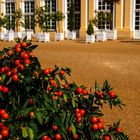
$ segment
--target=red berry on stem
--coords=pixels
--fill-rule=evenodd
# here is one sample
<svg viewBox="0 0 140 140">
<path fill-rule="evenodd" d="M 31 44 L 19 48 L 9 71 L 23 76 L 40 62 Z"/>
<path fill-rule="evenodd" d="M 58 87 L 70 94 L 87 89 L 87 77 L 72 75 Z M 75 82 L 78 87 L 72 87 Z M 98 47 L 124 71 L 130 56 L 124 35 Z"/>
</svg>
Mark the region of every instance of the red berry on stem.
<svg viewBox="0 0 140 140">
<path fill-rule="evenodd" d="M 23 41 L 21 44 L 22 47 L 25 48 L 27 47 L 27 43 Z"/>
<path fill-rule="evenodd" d="M 2 136 L 4 137 L 8 137 L 9 133 L 10 132 L 6 129 L 3 129 L 1 132 Z"/>
<path fill-rule="evenodd" d="M 98 118 L 96 116 L 92 116 L 91 121 L 93 123 L 97 123 L 98 122 Z"/>
<path fill-rule="evenodd" d="M 98 125 L 96 123 L 92 125 L 92 128 L 94 131 L 98 130 Z"/>
<path fill-rule="evenodd" d="M 109 94 L 111 98 L 115 98 L 116 96 L 116 95 L 112 90 Z"/>
<path fill-rule="evenodd" d="M 82 93 L 83 91 L 84 90 L 80 87 L 77 87 L 76 92 L 78 93 Z"/>
</svg>

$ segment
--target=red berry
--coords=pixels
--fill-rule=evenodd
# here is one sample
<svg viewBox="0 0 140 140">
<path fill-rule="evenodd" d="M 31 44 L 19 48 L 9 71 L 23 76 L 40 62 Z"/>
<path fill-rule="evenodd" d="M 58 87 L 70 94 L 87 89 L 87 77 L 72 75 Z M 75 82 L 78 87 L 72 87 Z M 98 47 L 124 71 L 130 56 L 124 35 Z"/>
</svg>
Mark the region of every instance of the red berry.
<svg viewBox="0 0 140 140">
<path fill-rule="evenodd" d="M 55 134 L 55 139 L 57 140 L 61 140 L 62 138 L 63 137 L 59 134 Z"/>
<path fill-rule="evenodd" d="M 3 140 L 3 138 L 1 134 L 0 135 L 0 140 Z"/>
<path fill-rule="evenodd" d="M 8 87 L 3 87 L 2 92 L 4 93 L 8 93 L 9 91 Z"/>
<path fill-rule="evenodd" d="M 5 129 L 1 131 L 2 136 L 4 137 L 8 137 L 9 131 L 6 129 Z"/>
<path fill-rule="evenodd" d="M 96 116 L 92 116 L 91 121 L 93 123 L 97 123 L 98 122 L 98 118 Z"/>
<path fill-rule="evenodd" d="M 24 65 L 21 64 L 17 66 L 22 70 L 26 69 L 25 68 Z"/>
<path fill-rule="evenodd" d="M 5 71 L 6 72 L 10 71 L 10 68 L 7 66 L 4 67 Z"/>
<path fill-rule="evenodd" d="M 5 110 L 4 109 L 0 109 L 0 115 L 4 114 L 5 112 Z"/>
<path fill-rule="evenodd" d="M 49 74 L 49 70 L 48 69 L 44 69 L 43 72 L 46 76 L 47 75 Z"/>
<path fill-rule="evenodd" d="M 63 71 L 62 69 L 60 72 L 61 75 L 64 75 L 65 73 L 64 69 Z"/>
<path fill-rule="evenodd" d="M 116 96 L 116 95 L 112 90 L 109 94 L 111 98 L 115 98 Z"/>
<path fill-rule="evenodd" d="M 88 93 L 88 92 L 85 88 L 82 93 L 83 95 L 87 95 Z"/>
<path fill-rule="evenodd" d="M 71 125 L 68 129 L 68 132 L 71 133 L 72 132 L 72 128 Z"/>
<path fill-rule="evenodd" d="M 119 126 L 117 129 L 118 134 L 119 133 L 121 132 L 121 128 Z"/>
<path fill-rule="evenodd" d="M 21 49 L 20 44 L 17 44 L 15 48 L 15 51 L 19 53 L 21 52 Z"/>
<path fill-rule="evenodd" d="M 33 101 L 31 97 L 29 100 L 29 104 L 32 105 L 33 103 Z"/>
<path fill-rule="evenodd" d="M 60 98 L 63 94 L 62 91 L 58 91 L 57 94 Z"/>
<path fill-rule="evenodd" d="M 12 73 L 10 72 L 12 71 L 8 71 L 7 74 L 8 77 L 10 77 Z"/>
<path fill-rule="evenodd" d="M 74 139 L 78 139 L 79 138 L 78 134 L 75 134 L 74 137 Z"/>
<path fill-rule="evenodd" d="M 80 112 L 82 116 L 85 114 L 85 110 L 83 109 L 81 109 Z"/>
<path fill-rule="evenodd" d="M 29 57 L 30 56 L 26 53 L 25 52 L 22 56 L 23 59 L 28 59 Z"/>
<path fill-rule="evenodd" d="M 31 63 L 29 59 L 25 59 L 24 62 L 26 64 L 30 65 Z"/>
<path fill-rule="evenodd" d="M 55 125 L 55 123 L 52 127 L 52 128 L 54 131 L 58 130 L 58 125 Z"/>
<path fill-rule="evenodd" d="M 83 92 L 83 89 L 79 87 L 77 87 L 76 92 L 81 93 Z"/>
<path fill-rule="evenodd" d="M 16 74 L 12 76 L 13 81 L 15 81 L 15 82 L 19 80 L 18 75 Z"/>
<path fill-rule="evenodd" d="M 15 63 L 16 67 L 17 66 L 20 64 L 20 60 L 18 59 L 16 59 L 14 63 Z"/>
<path fill-rule="evenodd" d="M 10 49 L 7 53 L 8 56 L 11 56 L 13 53 L 12 49 L 11 51 Z"/>
<path fill-rule="evenodd" d="M 76 113 L 78 113 L 80 112 L 80 109 L 76 108 L 75 112 L 76 110 Z"/>
<path fill-rule="evenodd" d="M 96 130 L 98 130 L 98 125 L 96 123 L 92 125 L 92 129 L 95 131 Z"/>
<path fill-rule="evenodd" d="M 4 120 L 8 120 L 9 118 L 9 114 L 8 113 L 4 113 L 3 112 L 2 117 Z"/>
<path fill-rule="evenodd" d="M 78 113 L 76 113 L 76 117 L 79 118 L 83 117 L 82 116 L 80 112 Z"/>
<path fill-rule="evenodd" d="M 53 89 L 50 87 L 48 87 L 48 91 L 51 91 Z"/>
<path fill-rule="evenodd" d="M 0 85 L 0 91 L 2 91 L 3 87 L 4 86 Z"/>
<path fill-rule="evenodd" d="M 1 69 L 1 73 L 4 73 L 5 72 L 5 68 L 3 66 Z"/>
<path fill-rule="evenodd" d="M 42 136 L 42 140 L 48 140 L 48 136 L 47 135 L 43 135 L 45 136 Z"/>
<path fill-rule="evenodd" d="M 27 43 L 23 41 L 21 44 L 22 47 L 25 48 L 27 47 Z"/>
<path fill-rule="evenodd" d="M 98 125 L 98 129 L 102 129 L 103 127 L 103 123 L 102 122 L 98 122 L 97 125 Z"/>
<path fill-rule="evenodd" d="M 111 140 L 111 136 L 109 135 L 104 135 L 103 138 L 105 140 Z"/>
<path fill-rule="evenodd" d="M 48 68 L 49 73 L 50 73 L 54 70 L 52 68 Z"/>
<path fill-rule="evenodd" d="M 17 67 L 13 69 L 12 72 L 13 74 L 17 74 L 18 70 Z"/>
<path fill-rule="evenodd" d="M 80 123 L 82 119 L 80 116 L 78 119 L 77 117 L 77 122 Z"/>
<path fill-rule="evenodd" d="M 34 115 L 34 112 L 31 111 L 29 115 L 31 116 L 29 117 L 34 117 L 35 113 Z"/>
</svg>

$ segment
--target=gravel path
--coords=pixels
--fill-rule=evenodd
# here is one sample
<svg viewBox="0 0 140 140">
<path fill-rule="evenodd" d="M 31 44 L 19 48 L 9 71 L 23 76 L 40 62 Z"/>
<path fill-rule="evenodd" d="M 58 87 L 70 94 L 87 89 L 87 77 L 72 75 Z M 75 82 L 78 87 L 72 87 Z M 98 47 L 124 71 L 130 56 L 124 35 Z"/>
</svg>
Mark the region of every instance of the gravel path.
<svg viewBox="0 0 140 140">
<path fill-rule="evenodd" d="M 140 122 L 140 41 L 108 41 L 104 43 L 100 42 L 93 44 L 86 44 L 81 40 L 77 40 L 75 41 L 70 41 L 56 42 L 52 41 L 51 43 L 42 43 L 34 42 L 34 44 L 39 44 L 39 47 L 35 51 L 35 55 L 37 55 L 43 67 L 54 67 L 55 64 L 59 66 L 66 66 L 72 68 L 72 75 L 71 80 L 75 81 L 79 84 L 84 84 L 89 87 L 93 86 L 96 79 L 101 86 L 105 80 L 108 80 L 114 88 L 114 90 L 117 94 L 121 96 L 123 100 L 126 105 L 123 110 L 117 108 L 113 108 L 111 111 L 108 106 L 104 105 L 103 112 L 106 112 L 105 118 L 107 122 L 111 124 L 112 120 L 117 121 L 118 117 L 122 119 L 122 127 L 129 135 L 131 140 L 140 140 L 140 126 L 139 128 Z M 5 42 L 0 42 L 0 51 L 2 48 L 2 46 L 9 46 L 9 43 Z M 11 46 L 16 43 L 10 43 Z"/>
</svg>

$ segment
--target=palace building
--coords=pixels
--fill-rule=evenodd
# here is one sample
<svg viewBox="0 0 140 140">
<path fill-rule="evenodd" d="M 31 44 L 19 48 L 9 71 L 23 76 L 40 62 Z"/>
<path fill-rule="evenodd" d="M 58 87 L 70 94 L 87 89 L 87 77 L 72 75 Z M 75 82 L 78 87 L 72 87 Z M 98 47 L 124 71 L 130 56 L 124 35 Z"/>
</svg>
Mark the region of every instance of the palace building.
<svg viewBox="0 0 140 140">
<path fill-rule="evenodd" d="M 104 2 L 104 0 L 74 0 L 75 6 L 75 20 L 76 36 L 81 38 L 85 37 L 88 24 L 88 21 L 92 18 L 94 18 L 97 11 L 102 11 L 112 13 L 113 17 L 113 22 L 111 23 L 105 23 L 104 28 L 104 30 L 117 30 L 117 37 L 120 38 L 133 38 L 137 39 L 140 38 L 140 0 L 120 0 L 119 2 L 115 2 L 111 4 L 109 3 Z M 28 31 L 39 32 L 40 30 L 38 26 L 35 26 L 34 21 L 34 13 L 36 8 L 39 7 L 47 5 L 49 7 L 50 13 L 54 13 L 59 10 L 62 11 L 65 16 L 64 20 L 61 22 L 60 27 L 61 31 L 64 31 L 66 39 L 69 25 L 68 20 L 68 14 L 69 10 L 70 0 L 0 0 L 0 16 L 5 15 L 9 17 L 9 21 L 13 21 L 13 15 L 14 11 L 20 8 L 23 12 L 23 16 L 22 20 L 24 20 L 25 16 L 29 21 L 28 27 Z M 51 19 L 50 22 L 49 22 L 52 34 L 56 30 L 57 26 L 56 22 L 55 21 Z M 24 27 L 20 27 L 20 28 L 21 33 L 24 29 Z M 99 29 L 97 26 L 95 31 Z M 14 30 L 15 30 L 13 26 L 12 28 Z"/>
</svg>

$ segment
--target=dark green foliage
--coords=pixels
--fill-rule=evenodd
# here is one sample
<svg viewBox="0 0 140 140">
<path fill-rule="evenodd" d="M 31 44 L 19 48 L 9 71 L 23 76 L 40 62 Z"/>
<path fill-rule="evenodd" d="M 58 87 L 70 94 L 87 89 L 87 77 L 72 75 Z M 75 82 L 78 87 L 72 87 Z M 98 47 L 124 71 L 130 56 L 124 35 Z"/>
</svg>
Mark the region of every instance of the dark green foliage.
<svg viewBox="0 0 140 140">
<path fill-rule="evenodd" d="M 52 17 L 52 15 L 51 15 L 48 7 L 46 6 L 41 7 L 37 8 L 35 15 L 35 18 L 36 22 L 42 30 L 44 32 L 48 32 L 48 31 L 50 28 L 50 20 Z"/>
<path fill-rule="evenodd" d="M 92 22 L 93 22 L 93 25 L 94 23 L 96 27 L 100 27 L 101 31 L 104 27 L 106 22 L 107 23 L 109 23 L 107 22 L 112 23 L 113 18 L 111 13 L 100 11 L 101 12 L 96 12 L 96 15 Z"/>
<path fill-rule="evenodd" d="M 89 21 L 87 32 L 88 35 L 90 35 L 94 34 L 94 30 L 93 25 L 91 21 Z"/>
<path fill-rule="evenodd" d="M 71 2 L 69 10 L 70 10 L 68 16 L 69 25 L 69 29 L 70 31 L 74 31 L 75 29 L 75 5 L 73 0 L 71 0 Z"/>
<path fill-rule="evenodd" d="M 97 130 L 93 130 L 92 125 L 94 124 L 91 120 L 93 116 L 98 118 L 99 123 L 104 115 L 101 111 L 101 107 L 103 107 L 103 103 L 109 104 L 110 108 L 114 106 L 122 106 L 123 104 L 121 100 L 117 95 L 113 96 L 110 95 L 113 89 L 109 84 L 108 81 L 105 81 L 101 89 L 96 81 L 95 84 L 95 88 L 91 88 L 89 91 L 84 85 L 78 86 L 75 82 L 72 83 L 67 80 L 67 76 L 70 75 L 71 71 L 69 68 L 65 67 L 61 68 L 57 66 L 53 68 L 46 68 L 42 69 L 37 57 L 33 56 L 32 52 L 38 45 L 32 45 L 31 41 L 27 41 L 25 36 L 24 40 L 17 39 L 17 42 L 20 46 L 21 52 L 16 51 L 17 46 L 10 48 L 4 48 L 0 53 L 0 106 L 0 110 L 3 109 L 9 114 L 9 120 L 4 120 L 1 116 L 0 121 L 4 126 L 8 127 L 9 135 L 5 139 L 19 139 L 38 140 L 42 139 L 42 136 L 46 135 L 53 140 L 55 140 L 55 134 L 58 133 L 61 135 L 63 140 L 73 140 L 75 135 L 78 134 L 80 140 L 103 140 L 105 135 L 109 135 L 113 138 L 117 140 L 128 140 L 127 136 L 122 130 L 119 134 L 116 129 L 120 126 L 120 122 L 114 123 L 114 126 L 109 126 L 108 130 L 102 123 L 102 128 L 98 128 Z M 26 64 L 25 61 L 25 54 L 28 55 L 28 59 L 32 63 Z M 14 81 L 13 76 L 15 73 L 18 77 L 18 81 Z M 52 128 L 54 124 L 58 126 L 58 130 L 53 130 Z M 20 60 L 20 64 L 18 66 L 15 62 L 16 59 Z M 85 113 L 80 113 L 81 116 L 79 118 L 78 114 L 82 109 Z M 27 47 L 22 46 L 23 41 L 27 43 Z M 6 86 L 9 90 L 6 92 L 3 90 Z M 7 72 L 11 72 L 11 76 L 8 76 Z M 72 130 L 68 132 L 70 125 Z M 25 68 L 23 69 L 21 68 L 21 64 Z M 4 128 L 0 127 L 0 132 Z M 17 71 L 13 72 L 16 67 Z M 12 54 L 8 53 L 12 50 Z M 80 122 L 78 119 L 81 117 Z"/>
</svg>

